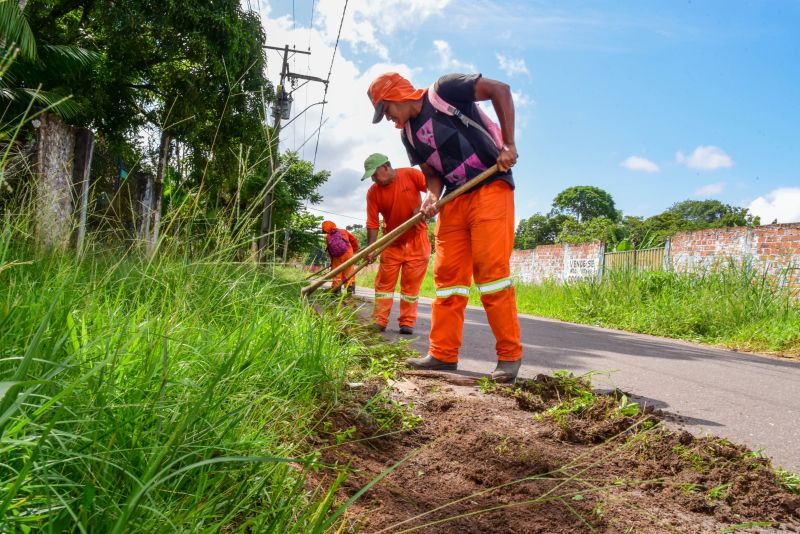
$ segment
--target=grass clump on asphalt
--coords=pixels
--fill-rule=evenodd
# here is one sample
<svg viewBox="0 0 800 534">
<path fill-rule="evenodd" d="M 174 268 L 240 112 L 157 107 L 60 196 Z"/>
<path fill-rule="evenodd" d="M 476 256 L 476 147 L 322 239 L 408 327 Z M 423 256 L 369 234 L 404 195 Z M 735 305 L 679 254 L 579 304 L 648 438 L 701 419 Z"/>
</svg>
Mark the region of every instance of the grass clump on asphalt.
<svg viewBox="0 0 800 534">
<path fill-rule="evenodd" d="M 299 301 L 299 285 L 268 274 L 254 264 L 192 261 L 165 253 L 150 261 L 138 255 L 99 253 L 78 259 L 71 254 L 43 254 L 30 247 L 7 219 L 0 234 L 0 482 L 0 532 L 67 531 L 247 530 L 257 532 L 320 532 L 330 519 L 334 485 L 322 491 L 305 487 L 304 473 L 315 458 L 307 442 L 320 424 L 317 414 L 334 404 L 357 350 L 334 322 L 322 320 Z"/>
</svg>

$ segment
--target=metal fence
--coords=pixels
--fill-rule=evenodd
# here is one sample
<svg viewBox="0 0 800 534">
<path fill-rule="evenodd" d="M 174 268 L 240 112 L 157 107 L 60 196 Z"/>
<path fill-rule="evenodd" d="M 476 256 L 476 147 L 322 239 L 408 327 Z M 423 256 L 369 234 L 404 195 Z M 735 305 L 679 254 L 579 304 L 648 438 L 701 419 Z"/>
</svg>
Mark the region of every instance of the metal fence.
<svg viewBox="0 0 800 534">
<path fill-rule="evenodd" d="M 633 270 L 660 270 L 664 269 L 665 255 L 665 248 L 663 247 L 646 249 L 604 253 L 604 270 L 611 270 L 628 269 Z"/>
</svg>

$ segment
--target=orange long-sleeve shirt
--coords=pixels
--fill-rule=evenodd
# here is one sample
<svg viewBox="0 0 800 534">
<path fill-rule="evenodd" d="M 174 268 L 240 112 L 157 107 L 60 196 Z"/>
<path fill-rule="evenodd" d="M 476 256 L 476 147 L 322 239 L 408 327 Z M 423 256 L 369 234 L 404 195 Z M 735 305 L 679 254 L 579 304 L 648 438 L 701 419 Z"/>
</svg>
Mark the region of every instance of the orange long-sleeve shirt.
<svg viewBox="0 0 800 534">
<path fill-rule="evenodd" d="M 421 171 L 411 168 L 396 168 L 396 178 L 391 184 L 384 186 L 373 184 L 367 192 L 367 229 L 379 229 L 379 215 L 383 217 L 385 224 L 384 232 L 388 233 L 411 217 L 421 205 L 420 192 L 426 192 L 425 178 Z M 420 222 L 413 231 L 406 233 L 399 241 L 405 241 L 417 231 L 427 232 L 426 222 Z"/>
<path fill-rule="evenodd" d="M 345 236 L 349 242 L 352 248 L 354 253 L 358 252 L 359 248 L 359 243 L 357 238 L 352 234 L 348 231 L 343 228 L 337 228 L 336 230 Z"/>
</svg>

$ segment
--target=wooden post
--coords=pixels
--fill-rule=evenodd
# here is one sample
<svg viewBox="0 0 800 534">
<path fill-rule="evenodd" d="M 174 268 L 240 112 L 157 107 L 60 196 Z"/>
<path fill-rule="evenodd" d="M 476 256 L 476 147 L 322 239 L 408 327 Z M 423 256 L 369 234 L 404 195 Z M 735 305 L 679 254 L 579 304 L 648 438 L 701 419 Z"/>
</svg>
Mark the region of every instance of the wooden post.
<svg viewBox="0 0 800 534">
<path fill-rule="evenodd" d="M 91 171 L 94 149 L 94 136 L 90 129 L 81 129 L 76 136 L 75 159 L 75 185 L 80 184 L 80 201 L 79 216 L 76 246 L 78 254 L 82 254 L 85 240 L 88 205 Z"/>
</svg>

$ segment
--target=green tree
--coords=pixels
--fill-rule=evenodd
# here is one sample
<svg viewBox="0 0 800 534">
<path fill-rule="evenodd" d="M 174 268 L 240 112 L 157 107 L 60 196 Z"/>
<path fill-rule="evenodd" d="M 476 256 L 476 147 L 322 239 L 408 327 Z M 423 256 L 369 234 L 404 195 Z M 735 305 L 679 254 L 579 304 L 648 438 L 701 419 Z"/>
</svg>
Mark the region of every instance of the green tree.
<svg viewBox="0 0 800 534">
<path fill-rule="evenodd" d="M 577 244 L 596 241 L 600 241 L 604 243 L 609 247 L 621 241 L 626 237 L 624 228 L 615 221 L 606 217 L 595 217 L 585 222 L 581 222 L 571 218 L 565 221 L 556 239 L 557 243 Z"/>
<path fill-rule="evenodd" d="M 518 249 L 529 249 L 540 245 L 553 244 L 556 242 L 556 238 L 565 222 L 574 218 L 568 215 L 560 214 L 551 215 L 535 214 L 527 219 L 521 219 L 515 232 L 515 240 L 514 247 Z"/>
<path fill-rule="evenodd" d="M 274 228 L 284 228 L 288 227 L 293 214 L 300 212 L 303 204 L 315 204 L 321 202 L 323 198 L 318 190 L 329 178 L 331 172 L 323 170 L 315 172 L 312 162 L 300 159 L 298 153 L 289 151 L 279 156 L 280 180 L 275 187 L 273 211 Z M 251 197 L 255 196 L 254 193 L 261 190 L 266 182 L 260 182 L 265 176 L 260 176 L 250 187 Z"/>
<path fill-rule="evenodd" d="M 100 54 L 82 47 L 87 41 L 65 34 L 63 24 L 59 22 L 44 24 L 40 23 L 41 2 L 31 2 L 24 11 L 17 0 L 0 0 L 0 56 L 10 60 L 16 56 L 15 60 L 9 62 L 6 70 L 0 78 L 0 99 L 9 105 L 12 117 L 21 114 L 31 102 L 43 108 L 58 103 L 52 110 L 74 124 L 81 122 L 75 118 L 87 105 L 86 100 L 76 96 L 75 87 L 91 73 L 90 68 L 100 59 Z"/>
<path fill-rule="evenodd" d="M 314 254 L 321 246 L 320 231 L 320 226 L 324 218 L 304 211 L 293 213 L 290 223 L 289 257 L 302 256 L 306 256 L 310 254 Z"/>
<path fill-rule="evenodd" d="M 273 229 L 279 232 L 278 242 L 282 244 L 285 234 L 282 230 L 288 230 L 290 236 L 289 251 L 292 255 L 307 252 L 309 247 L 309 235 L 314 234 L 314 240 L 319 240 L 319 228 L 322 218 L 311 223 L 311 216 L 305 213 L 304 205 L 320 203 L 322 199 L 319 189 L 327 180 L 330 175 L 329 171 L 315 171 L 312 163 L 301 159 L 296 152 L 290 151 L 280 155 L 277 182 L 274 187 L 273 203 Z M 267 172 L 256 172 L 241 185 L 241 193 L 239 197 L 241 212 L 251 211 L 258 212 L 264 191 L 272 182 L 268 182 Z M 299 231 L 302 236 L 294 234 Z"/>
<path fill-rule="evenodd" d="M 747 208 L 732 206 L 719 201 L 710 199 L 701 201 L 695 200 L 686 200 L 675 204 L 669 208 L 665 212 L 676 216 L 681 219 L 689 222 L 696 227 L 708 228 L 716 226 L 726 227 L 737 226 L 751 226 L 760 224 L 760 218 L 750 215 Z"/>
<path fill-rule="evenodd" d="M 346 229 L 358 239 L 360 249 L 367 246 L 367 231 L 365 226 L 361 224 L 353 224 L 348 226 L 347 224 Z"/>
<path fill-rule="evenodd" d="M 609 193 L 595 186 L 574 186 L 564 190 L 556 196 L 553 202 L 553 214 L 565 214 L 574 216 L 578 222 L 586 222 L 597 217 L 605 217 L 612 221 L 619 221 L 620 213 L 616 210 L 614 201 Z"/>
</svg>

